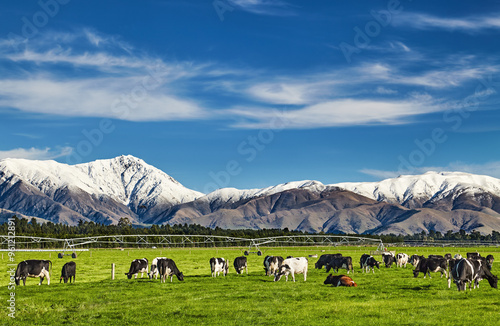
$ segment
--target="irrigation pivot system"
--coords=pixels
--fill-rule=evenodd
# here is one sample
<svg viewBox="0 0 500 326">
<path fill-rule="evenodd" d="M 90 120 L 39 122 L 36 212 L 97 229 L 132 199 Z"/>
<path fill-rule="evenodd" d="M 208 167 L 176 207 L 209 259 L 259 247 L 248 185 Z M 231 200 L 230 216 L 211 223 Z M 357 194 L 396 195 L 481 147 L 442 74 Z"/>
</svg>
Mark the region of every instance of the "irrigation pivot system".
<svg viewBox="0 0 500 326">
<path fill-rule="evenodd" d="M 260 246 L 330 246 L 353 245 L 371 245 L 376 246 L 378 250 L 385 250 L 381 239 L 352 236 L 334 235 L 305 235 L 279 236 L 263 238 L 245 238 L 211 235 L 111 235 L 61 239 L 30 236 L 10 236 L 0 235 L 2 252 L 14 239 L 16 250 L 22 251 L 37 251 L 41 250 L 62 251 L 59 256 L 67 255 L 66 251 L 72 252 L 73 257 L 77 257 L 75 251 L 87 251 L 89 247 L 147 247 L 151 248 L 164 247 L 246 247 L 245 254 L 256 253 L 261 254 Z"/>
</svg>

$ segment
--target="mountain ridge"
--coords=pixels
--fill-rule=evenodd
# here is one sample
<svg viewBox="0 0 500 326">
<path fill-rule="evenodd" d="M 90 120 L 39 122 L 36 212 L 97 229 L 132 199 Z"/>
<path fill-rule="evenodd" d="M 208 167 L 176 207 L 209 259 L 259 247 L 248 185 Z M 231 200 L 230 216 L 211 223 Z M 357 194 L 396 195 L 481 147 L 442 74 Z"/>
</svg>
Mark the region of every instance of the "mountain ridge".
<svg viewBox="0 0 500 326">
<path fill-rule="evenodd" d="M 121 217 L 126 217 L 134 224 L 161 224 L 194 223 L 212 227 L 233 228 L 285 228 L 310 232 L 361 233 L 396 233 L 409 234 L 433 229 L 437 231 L 458 230 L 464 227 L 469 231 L 473 228 L 487 234 L 492 230 L 500 230 L 500 180 L 492 177 L 459 172 L 430 172 L 420 175 L 405 175 L 376 182 L 357 182 L 326 184 L 313 180 L 294 181 L 259 189 L 246 189 L 224 188 L 205 194 L 187 188 L 166 173 L 131 155 L 123 155 L 115 158 L 74 165 L 70 165 L 49 161 L 35 161 L 19 159 L 5 159 L 0 161 L 0 208 L 4 216 L 10 212 L 54 222 L 76 224 L 80 219 L 105 224 L 116 224 Z"/>
</svg>

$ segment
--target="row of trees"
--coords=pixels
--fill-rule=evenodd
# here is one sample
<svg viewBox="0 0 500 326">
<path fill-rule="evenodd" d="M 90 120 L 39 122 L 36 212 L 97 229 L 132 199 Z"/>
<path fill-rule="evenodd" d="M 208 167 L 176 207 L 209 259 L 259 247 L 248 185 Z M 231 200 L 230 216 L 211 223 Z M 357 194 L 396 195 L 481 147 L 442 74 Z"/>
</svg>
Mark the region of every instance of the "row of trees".
<svg viewBox="0 0 500 326">
<path fill-rule="evenodd" d="M 50 222 L 44 223 L 37 223 L 36 219 L 27 220 L 14 216 L 13 221 L 15 225 L 15 234 L 21 236 L 32 236 L 54 238 L 70 238 L 91 236 L 114 235 L 130 235 L 135 234 L 139 235 L 156 234 L 187 235 L 213 235 L 246 238 L 258 238 L 293 235 L 300 235 L 306 233 L 299 231 L 291 231 L 287 228 L 281 229 L 271 229 L 253 230 L 249 229 L 241 230 L 228 230 L 217 227 L 213 229 L 196 224 L 154 225 L 147 227 L 140 227 L 132 226 L 127 218 L 122 218 L 117 225 L 106 225 L 92 222 L 88 222 L 80 220 L 77 226 L 72 226 Z M 413 235 L 397 235 L 393 234 L 377 236 L 363 235 L 367 237 L 381 238 L 384 243 L 394 243 L 408 241 L 433 241 L 437 240 L 458 241 L 489 241 L 500 242 L 500 232 L 494 231 L 491 234 L 483 235 L 476 231 L 467 233 L 463 230 L 456 232 L 450 230 L 443 234 L 438 231 L 431 230 L 428 234 L 424 231 Z M 4 223 L 0 225 L 0 234 L 4 235 L 8 234 L 8 224 Z M 322 231 L 318 234 L 325 234 Z"/>
</svg>

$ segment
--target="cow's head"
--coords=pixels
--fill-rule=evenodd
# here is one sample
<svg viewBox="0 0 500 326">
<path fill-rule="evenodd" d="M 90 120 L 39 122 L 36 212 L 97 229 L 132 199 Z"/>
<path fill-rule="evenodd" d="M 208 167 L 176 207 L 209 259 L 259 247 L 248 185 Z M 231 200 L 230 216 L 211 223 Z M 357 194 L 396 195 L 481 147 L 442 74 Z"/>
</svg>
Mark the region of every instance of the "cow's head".
<svg viewBox="0 0 500 326">
<path fill-rule="evenodd" d="M 275 280 L 275 282 L 280 280 L 283 275 L 287 275 L 287 272 L 288 274 L 290 268 L 289 266 L 285 264 L 284 266 L 283 264 L 275 274 L 274 282 Z"/>
<path fill-rule="evenodd" d="M 320 266 L 319 262 L 316 262 L 315 264 L 315 268 L 318 269 L 322 268 L 322 266 Z"/>
<path fill-rule="evenodd" d="M 184 276 L 182 272 L 181 272 L 176 275 L 179 281 L 183 281 L 184 280 Z"/>
<path fill-rule="evenodd" d="M 333 284 L 333 275 L 331 274 L 329 274 L 324 282 L 324 284 Z"/>
<path fill-rule="evenodd" d="M 419 269 L 414 269 L 416 270 L 413 270 L 414 277 L 417 278 L 419 274 Z"/>
<path fill-rule="evenodd" d="M 16 276 L 15 278 L 15 282 L 18 287 L 20 284 L 21 277 L 20 276 Z"/>
<path fill-rule="evenodd" d="M 487 278 L 488 281 L 491 287 L 497 289 L 497 287 L 498 277 L 494 275 L 491 275 L 493 276 Z"/>
<path fill-rule="evenodd" d="M 128 279 L 131 279 L 133 274 L 129 273 L 125 273 L 126 276 L 127 274 Z"/>
</svg>

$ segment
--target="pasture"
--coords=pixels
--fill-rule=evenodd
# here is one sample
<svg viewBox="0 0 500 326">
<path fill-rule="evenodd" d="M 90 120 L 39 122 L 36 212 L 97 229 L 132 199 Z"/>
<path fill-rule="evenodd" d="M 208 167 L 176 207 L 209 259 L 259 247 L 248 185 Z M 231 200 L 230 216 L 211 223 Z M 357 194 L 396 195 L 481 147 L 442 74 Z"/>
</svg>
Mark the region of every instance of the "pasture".
<svg viewBox="0 0 500 326">
<path fill-rule="evenodd" d="M 56 252 L 16 252 L 16 263 L 26 259 L 50 259 L 53 263 L 50 285 L 38 286 L 39 278 L 28 278 L 26 286 L 15 287 L 16 319 L 8 318 L 7 301 L 9 296 L 6 252 L 2 261 L 3 271 L 0 276 L 2 288 L 2 310 L 1 323 L 11 325 L 53 325 L 60 324 L 89 325 L 189 325 L 387 325 L 497 325 L 500 319 L 500 291 L 491 288 L 486 280 L 482 281 L 479 289 L 459 293 L 454 284 L 448 289 L 446 280 L 437 273 L 424 280 L 422 274 L 416 279 L 412 275 L 413 266 L 386 268 L 382 265 L 375 273 L 362 273 L 359 264 L 360 255 L 374 249 L 369 247 L 279 247 L 263 249 L 263 256 L 247 255 L 249 274 L 237 275 L 232 265 L 235 257 L 243 255 L 243 248 L 227 248 L 117 249 L 95 250 L 79 253 L 77 258 L 66 257 L 59 259 Z M 309 258 L 309 273 L 305 283 L 302 275 L 297 275 L 295 283 L 288 281 L 273 282 L 273 277 L 264 276 L 263 261 L 265 255 L 298 256 L 338 252 L 353 258 L 355 274 L 349 274 L 357 284 L 357 288 L 336 288 L 323 284 L 327 274 L 324 269 L 316 270 L 313 265 L 319 258 Z M 159 255 L 173 259 L 185 277 L 184 283 L 174 279 L 165 283 L 147 277 L 129 280 L 125 275 L 133 259 L 146 257 L 150 261 Z M 388 248 L 409 254 L 427 254 L 464 253 L 477 250 L 473 248 L 407 248 Z M 210 257 L 223 257 L 230 260 L 229 276 L 211 278 L 209 262 Z M 75 261 L 77 265 L 76 284 L 59 283 L 61 268 L 67 261 Z M 476 248 L 482 255 L 493 254 L 497 260 L 493 265 L 492 274 L 500 275 L 500 248 Z M 116 263 L 116 279 L 111 281 L 111 263 Z M 345 270 L 339 270 L 339 274 L 345 274 Z M 381 262 L 381 256 L 375 256 Z"/>
</svg>

